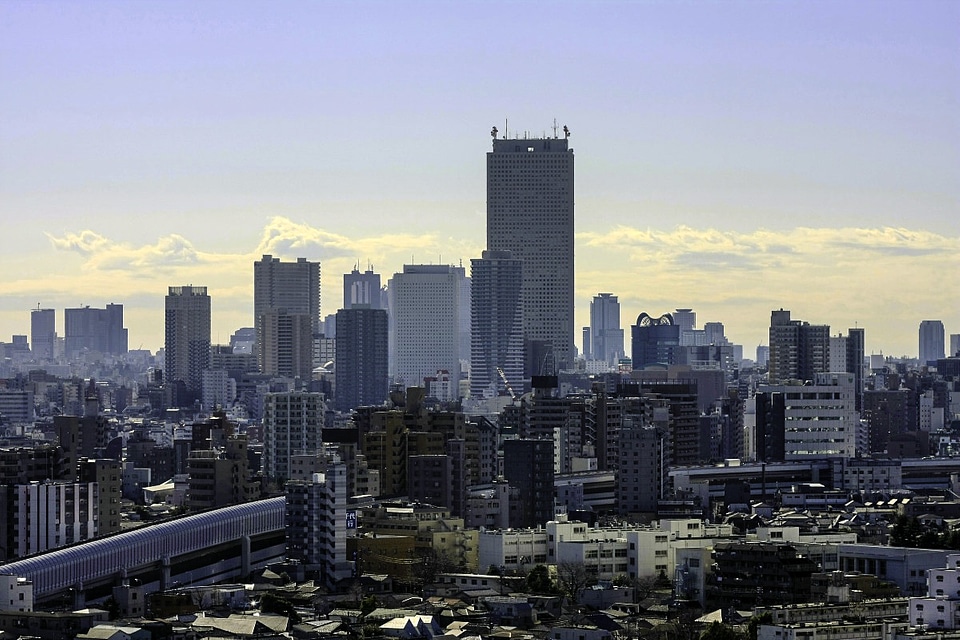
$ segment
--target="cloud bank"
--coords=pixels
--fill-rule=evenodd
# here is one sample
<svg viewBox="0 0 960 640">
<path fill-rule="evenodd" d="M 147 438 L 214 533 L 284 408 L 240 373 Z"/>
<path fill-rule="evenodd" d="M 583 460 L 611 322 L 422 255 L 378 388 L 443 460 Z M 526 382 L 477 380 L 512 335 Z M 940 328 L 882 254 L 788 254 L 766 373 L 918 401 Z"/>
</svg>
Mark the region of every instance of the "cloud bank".
<svg viewBox="0 0 960 640">
<path fill-rule="evenodd" d="M 589 323 L 589 301 L 598 291 L 617 293 L 621 302 L 621 323 L 627 334 L 636 315 L 643 311 L 656 315 L 682 306 L 696 309 L 699 322 L 723 321 L 729 338 L 745 345 L 748 358 L 756 344 L 765 342 L 770 309 L 791 308 L 796 318 L 832 326 L 835 334 L 852 326 L 866 327 L 869 345 L 889 353 L 914 353 L 918 320 L 940 317 L 951 333 L 960 331 L 956 301 L 960 293 L 955 275 L 960 264 L 960 237 L 907 228 L 795 228 L 784 232 L 761 229 L 746 233 L 678 226 L 670 230 L 620 226 L 577 234 L 577 327 Z M 125 303 L 131 340 L 155 349 L 162 345 L 162 305 L 167 286 L 190 283 L 207 286 L 213 299 L 214 322 L 221 337 L 252 322 L 252 263 L 266 253 L 288 261 L 300 257 L 322 261 L 322 313 L 335 313 L 342 298 L 342 273 L 371 263 L 385 281 L 405 263 L 467 263 L 484 249 L 467 241 L 428 233 L 387 233 L 373 228 L 368 235 L 346 236 L 306 222 L 275 215 L 266 221 L 256 246 L 244 253 L 225 253 L 207 249 L 202 239 L 174 233 L 140 245 L 118 242 L 94 229 L 47 235 L 54 255 L 39 259 L 37 269 L 0 283 L 0 313 L 7 319 L 18 313 L 17 326 L 29 326 L 25 309 L 40 301 L 54 309 L 79 304 Z"/>
</svg>

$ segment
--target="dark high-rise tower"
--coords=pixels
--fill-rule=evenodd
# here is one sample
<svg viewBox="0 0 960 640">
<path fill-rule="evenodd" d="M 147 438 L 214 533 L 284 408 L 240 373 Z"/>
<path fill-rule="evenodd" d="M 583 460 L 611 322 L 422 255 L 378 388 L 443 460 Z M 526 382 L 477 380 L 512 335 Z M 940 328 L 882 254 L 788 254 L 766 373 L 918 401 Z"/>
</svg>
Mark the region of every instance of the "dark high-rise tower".
<svg viewBox="0 0 960 640">
<path fill-rule="evenodd" d="M 865 332 L 863 328 L 849 328 L 846 343 L 846 372 L 854 374 L 854 382 L 856 405 L 856 411 L 862 412 L 864 383 L 863 381 L 865 364 L 864 365 L 865 353 Z"/>
<path fill-rule="evenodd" d="M 624 354 L 624 333 L 620 325 L 620 308 L 618 297 L 610 293 L 598 293 L 593 299 L 590 306 L 591 337 L 590 344 L 590 359 L 602 361 L 613 366 Z"/>
<path fill-rule="evenodd" d="M 180 399 L 180 406 L 199 397 L 201 390 L 202 372 L 209 367 L 211 334 L 211 303 L 205 286 L 170 286 L 165 301 L 165 373 L 167 382 L 182 382 L 185 386 L 188 397 Z"/>
<path fill-rule="evenodd" d="M 123 354 L 127 352 L 127 331 L 123 326 L 123 304 L 109 304 L 103 309 L 87 307 L 64 309 L 64 346 L 67 357 L 76 357 L 85 352 Z"/>
<path fill-rule="evenodd" d="M 770 384 L 777 384 L 790 380 L 813 380 L 817 373 L 825 373 L 829 371 L 829 347 L 830 329 L 828 325 L 814 325 L 798 320 L 791 319 L 790 311 L 781 309 L 771 312 L 771 321 L 769 331 L 770 353 L 768 367 L 768 379 Z"/>
<path fill-rule="evenodd" d="M 494 128 L 493 150 L 487 153 L 487 249 L 510 251 L 523 262 L 523 320 L 526 376 L 554 374 L 572 364 L 574 349 L 574 153 L 568 146 L 568 131 L 564 128 L 565 138 L 519 139 L 498 139 Z"/>
<path fill-rule="evenodd" d="M 942 321 L 938 320 L 923 320 L 919 326 L 919 357 L 921 364 L 925 364 L 929 362 L 934 362 L 945 357 L 945 330 Z"/>
<path fill-rule="evenodd" d="M 471 260 L 472 289 L 471 312 L 470 389 L 471 396 L 478 398 L 488 395 L 501 395 L 509 383 L 510 389 L 523 390 L 523 335 L 521 294 L 522 280 L 522 262 L 507 251 L 484 251 L 481 258 Z"/>
<path fill-rule="evenodd" d="M 31 350 L 35 359 L 40 360 L 51 360 L 54 356 L 56 339 L 55 314 L 55 309 L 42 309 L 38 308 L 31 311 Z"/>
<path fill-rule="evenodd" d="M 385 310 L 356 305 L 337 312 L 336 365 L 336 408 L 341 411 L 348 411 L 361 406 L 381 405 L 386 399 L 388 388 L 388 318 Z"/>
</svg>

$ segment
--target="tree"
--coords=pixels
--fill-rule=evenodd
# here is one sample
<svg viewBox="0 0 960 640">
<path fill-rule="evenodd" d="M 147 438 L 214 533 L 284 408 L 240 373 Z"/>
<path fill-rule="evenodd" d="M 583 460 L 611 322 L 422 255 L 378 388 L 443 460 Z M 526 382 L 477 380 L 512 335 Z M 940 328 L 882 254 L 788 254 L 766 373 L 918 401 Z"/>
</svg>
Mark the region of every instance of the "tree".
<svg viewBox="0 0 960 640">
<path fill-rule="evenodd" d="M 445 552 L 432 549 L 430 549 L 420 554 L 418 562 L 414 566 L 413 571 L 416 582 L 421 586 L 431 584 L 436 581 L 437 574 L 453 572 L 457 570 L 458 566 L 455 559 Z"/>
<path fill-rule="evenodd" d="M 744 640 L 744 635 L 734 630 L 731 626 L 715 620 L 700 637 L 700 640 Z"/>
<path fill-rule="evenodd" d="M 561 562 L 557 564 L 557 582 L 560 592 L 564 595 L 568 597 L 571 602 L 575 604 L 579 602 L 580 596 L 585 588 L 593 581 L 584 562 Z"/>
<path fill-rule="evenodd" d="M 529 573 L 526 578 L 525 586 L 527 591 L 534 594 L 547 595 L 554 595 L 557 591 L 548 569 L 545 565 L 536 565 Z"/>
<path fill-rule="evenodd" d="M 287 616 L 290 620 L 290 624 L 300 624 L 301 618 L 290 601 L 271 592 L 268 592 L 263 595 L 260 605 L 260 611 L 263 613 L 272 613 Z"/>
<path fill-rule="evenodd" d="M 747 627 L 747 640 L 757 640 L 760 626 L 772 622 L 772 615 L 769 613 L 764 613 L 759 616 L 752 616 Z"/>
</svg>

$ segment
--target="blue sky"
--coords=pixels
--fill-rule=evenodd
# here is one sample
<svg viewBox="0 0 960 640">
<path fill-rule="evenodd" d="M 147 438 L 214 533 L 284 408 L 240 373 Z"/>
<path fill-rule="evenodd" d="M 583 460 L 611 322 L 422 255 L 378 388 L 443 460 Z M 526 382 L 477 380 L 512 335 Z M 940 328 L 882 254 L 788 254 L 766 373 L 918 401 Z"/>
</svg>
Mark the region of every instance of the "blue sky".
<svg viewBox="0 0 960 640">
<path fill-rule="evenodd" d="M 960 2 L 904 2 L 3 2 L 0 7 L 0 214 L 4 230 L 0 266 L 0 341 L 29 330 L 30 307 L 62 307 L 124 303 L 131 346 L 162 347 L 162 307 L 167 285 L 207 285 L 213 299 L 215 341 L 252 322 L 252 262 L 263 253 L 323 261 L 323 313 L 337 311 L 342 274 L 358 261 L 390 275 L 407 262 L 469 262 L 484 246 L 485 160 L 491 126 L 537 137 L 568 124 L 576 154 L 577 325 L 587 324 L 589 299 L 600 290 L 619 294 L 625 329 L 642 310 L 655 316 L 678 307 L 694 307 L 700 323 L 719 320 L 748 356 L 766 337 L 770 309 L 789 308 L 796 317 L 833 328 L 866 327 L 867 351 L 916 355 L 919 320 L 943 319 L 948 333 L 960 333 L 960 14 Z"/>
</svg>

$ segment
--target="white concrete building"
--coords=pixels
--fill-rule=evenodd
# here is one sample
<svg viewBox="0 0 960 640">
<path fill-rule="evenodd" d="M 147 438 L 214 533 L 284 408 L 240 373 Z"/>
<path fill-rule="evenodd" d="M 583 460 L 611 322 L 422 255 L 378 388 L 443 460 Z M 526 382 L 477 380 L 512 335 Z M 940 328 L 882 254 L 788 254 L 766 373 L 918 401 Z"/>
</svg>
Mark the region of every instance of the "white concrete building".
<svg viewBox="0 0 960 640">
<path fill-rule="evenodd" d="M 784 426 L 784 453 L 786 460 L 819 459 L 826 457 L 838 457 L 851 458 L 867 452 L 868 443 L 863 439 L 859 415 L 856 409 L 856 393 L 853 373 L 818 373 L 813 384 L 795 385 L 761 385 L 757 392 L 782 393 L 785 399 Z"/>
<path fill-rule="evenodd" d="M 26 578 L 8 574 L 0 574 L 0 612 L 33 612 L 33 583 Z"/>
<path fill-rule="evenodd" d="M 953 630 L 960 629 L 960 554 L 948 554 L 946 560 L 946 567 L 930 569 L 926 572 L 927 576 L 927 595 L 920 597 L 910 597 L 909 602 L 909 622 L 911 626 L 922 627 L 932 630 Z"/>
<path fill-rule="evenodd" d="M 13 509 L 16 516 L 16 556 L 21 557 L 57 548 L 96 537 L 98 533 L 99 513 L 99 487 L 97 482 L 68 483 L 64 482 L 33 482 L 14 486 L 15 503 Z"/>
<path fill-rule="evenodd" d="M 403 272 L 395 274 L 389 285 L 391 304 L 390 326 L 393 337 L 391 344 L 391 374 L 395 382 L 402 382 L 408 386 L 423 386 L 425 378 L 435 376 L 438 371 L 445 370 L 457 380 L 460 374 L 460 309 L 462 269 L 444 265 L 404 265 Z"/>
</svg>

